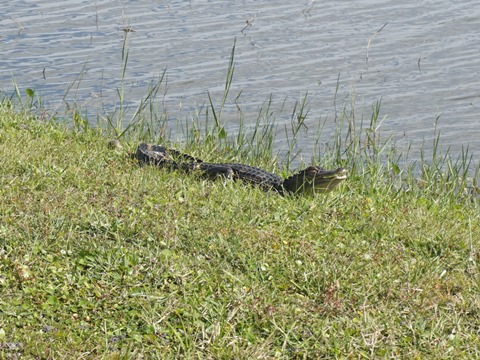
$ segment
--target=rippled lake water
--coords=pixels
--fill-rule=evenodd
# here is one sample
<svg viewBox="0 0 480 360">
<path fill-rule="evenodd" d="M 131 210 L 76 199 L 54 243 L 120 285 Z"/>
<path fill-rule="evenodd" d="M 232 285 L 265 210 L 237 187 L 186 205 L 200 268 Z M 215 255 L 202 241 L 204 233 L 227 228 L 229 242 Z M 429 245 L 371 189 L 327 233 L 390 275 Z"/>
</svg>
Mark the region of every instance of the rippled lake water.
<svg viewBox="0 0 480 360">
<path fill-rule="evenodd" d="M 413 142 L 412 152 L 418 151 L 424 139 L 427 147 L 431 144 L 437 117 L 444 148 L 450 147 L 455 155 L 467 144 L 476 155 L 480 152 L 480 78 L 480 2 L 476 1 L 321 1 L 216 1 L 159 1 L 147 0 L 125 1 L 101 1 L 71 0 L 63 2 L 12 0 L 2 6 L 0 21 L 0 89 L 8 95 L 13 91 L 12 78 L 23 88 L 37 88 L 48 108 L 56 108 L 72 83 L 67 99 L 75 98 L 92 117 L 115 106 L 118 101 L 116 90 L 120 85 L 122 63 L 121 56 L 125 29 L 135 30 L 129 33 L 129 56 L 126 83 L 126 97 L 133 104 L 146 94 L 149 84 L 166 71 L 167 91 L 161 102 L 170 119 L 184 118 L 207 102 L 207 89 L 218 103 L 221 99 L 231 48 L 236 38 L 235 71 L 226 118 L 233 128 L 237 120 L 235 97 L 247 120 L 254 121 L 260 105 L 272 94 L 278 123 L 288 123 L 295 103 L 308 93 L 310 110 L 306 124 L 313 134 L 304 140 L 307 148 L 313 141 L 317 125 L 326 120 L 325 133 L 328 137 L 336 111 L 354 97 L 356 118 L 370 118 L 372 106 L 381 99 L 381 116 L 385 118 L 381 129 L 403 143 Z M 277 141 L 281 149 L 283 143 L 281 130 Z"/>
</svg>

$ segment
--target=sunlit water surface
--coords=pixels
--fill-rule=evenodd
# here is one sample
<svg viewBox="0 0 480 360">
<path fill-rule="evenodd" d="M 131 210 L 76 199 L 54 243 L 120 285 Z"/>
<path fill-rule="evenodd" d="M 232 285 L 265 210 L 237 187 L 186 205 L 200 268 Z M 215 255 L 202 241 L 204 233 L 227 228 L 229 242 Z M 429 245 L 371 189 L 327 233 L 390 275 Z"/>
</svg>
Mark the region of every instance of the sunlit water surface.
<svg viewBox="0 0 480 360">
<path fill-rule="evenodd" d="M 307 1 L 179 1 L 138 0 L 134 1 L 39 1 L 13 0 L 2 6 L 0 21 L 0 88 L 5 95 L 13 92 L 13 78 L 21 89 L 35 88 L 51 111 L 62 109 L 63 98 L 71 104 L 74 98 L 95 122 L 96 115 L 108 113 L 117 106 L 122 68 L 122 47 L 126 29 L 135 30 L 129 33 L 129 54 L 125 85 L 125 96 L 128 104 L 135 105 L 165 71 L 166 95 L 163 88 L 159 96 L 160 110 L 166 112 L 171 122 L 192 117 L 195 111 L 204 111 L 210 93 L 216 104 L 221 102 L 231 48 L 236 38 L 235 73 L 224 117 L 228 128 L 233 132 L 239 121 L 237 105 L 241 108 L 247 122 L 253 123 L 263 103 L 273 94 L 273 107 L 279 128 L 276 140 L 277 149 L 284 151 L 287 145 L 284 124 L 289 124 L 294 106 L 308 92 L 309 110 L 301 143 L 308 158 L 316 138 L 319 125 L 325 123 L 321 141 L 330 141 L 336 115 L 355 98 L 355 116 L 368 122 L 375 102 L 381 100 L 381 116 L 384 120 L 380 129 L 387 136 L 392 134 L 399 147 L 406 147 L 411 143 L 411 157 L 417 157 L 422 146 L 431 151 L 436 126 L 440 132 L 442 148 L 457 156 L 466 145 L 475 154 L 480 153 L 480 78 L 480 2 L 474 1 Z"/>
</svg>

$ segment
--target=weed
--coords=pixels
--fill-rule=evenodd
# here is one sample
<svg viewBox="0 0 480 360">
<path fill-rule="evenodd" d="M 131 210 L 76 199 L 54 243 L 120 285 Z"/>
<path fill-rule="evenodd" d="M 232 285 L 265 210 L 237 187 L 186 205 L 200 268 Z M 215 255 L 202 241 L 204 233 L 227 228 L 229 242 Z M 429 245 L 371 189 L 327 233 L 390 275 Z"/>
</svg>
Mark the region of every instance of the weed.
<svg viewBox="0 0 480 360">
<path fill-rule="evenodd" d="M 17 87 L 16 97 L 0 102 L 0 267 L 0 353 L 1 357 L 87 358 L 302 358 L 385 357 L 408 358 L 478 358 L 480 213 L 475 188 L 479 171 L 467 147 L 457 159 L 439 152 L 440 133 L 436 137 L 433 158 L 406 166 L 408 155 L 398 154 L 392 138 L 381 138 L 380 102 L 373 105 L 372 115 L 366 124 L 345 106 L 335 116 L 336 132 L 326 146 L 317 143 L 313 161 L 346 166 L 350 178 L 334 193 L 318 196 L 281 196 L 228 180 L 207 181 L 177 172 L 167 172 L 149 166 L 139 167 L 127 155 L 140 139 L 173 143 L 165 116 L 153 113 L 159 86 L 154 85 L 126 123 L 124 105 L 99 128 L 92 125 L 75 109 L 72 128 L 61 121 L 46 121 L 31 110 L 40 104 L 33 89 L 23 99 Z M 252 128 L 240 121 L 237 133 L 231 131 L 222 111 L 227 101 L 234 68 L 233 46 L 222 103 L 217 109 L 211 96 L 205 114 L 199 113 L 176 127 L 185 130 L 178 148 L 212 161 L 233 159 L 274 170 L 279 156 L 273 152 L 277 127 L 270 97 L 265 101 Z M 299 154 L 298 136 L 309 126 L 307 94 L 293 108 L 290 127 L 285 127 L 287 141 L 284 174 Z M 124 150 L 109 150 L 105 135 L 122 139 Z M 120 86 L 120 102 L 125 100 Z M 128 58 L 124 44 L 125 65 Z"/>
</svg>

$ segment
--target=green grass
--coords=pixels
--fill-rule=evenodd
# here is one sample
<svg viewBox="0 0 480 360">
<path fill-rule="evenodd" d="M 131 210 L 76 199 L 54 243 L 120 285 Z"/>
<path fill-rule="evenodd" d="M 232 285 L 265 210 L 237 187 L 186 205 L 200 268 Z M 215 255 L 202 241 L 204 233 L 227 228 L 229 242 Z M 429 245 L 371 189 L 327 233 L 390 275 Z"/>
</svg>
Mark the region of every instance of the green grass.
<svg viewBox="0 0 480 360">
<path fill-rule="evenodd" d="M 127 155 L 136 148 L 137 137 L 126 134 L 123 138 L 124 150 L 109 150 L 103 129 L 82 125 L 71 128 L 53 121 L 41 121 L 4 100 L 0 107 L 0 349 L 1 357 L 104 359 L 135 358 L 217 358 L 232 359 L 271 358 L 474 358 L 480 356 L 480 214 L 476 197 L 463 194 L 465 161 L 457 166 L 446 158 L 423 164 L 419 182 L 412 169 L 404 169 L 379 151 L 370 152 L 358 131 L 350 137 L 349 148 L 339 136 L 343 154 L 327 153 L 325 159 L 342 161 L 350 170 L 350 179 L 337 191 L 324 196 L 279 196 L 237 182 L 205 180 L 196 176 L 139 166 Z M 233 139 L 218 131 L 189 137 L 184 148 L 205 160 L 242 160 L 257 145 L 256 141 Z M 266 150 L 247 159 L 249 163 L 275 169 L 275 157 Z"/>
<path fill-rule="evenodd" d="M 336 192 L 314 196 L 283 196 L 227 180 L 208 181 L 198 176 L 139 166 L 129 155 L 141 140 L 167 144 L 207 161 L 235 161 L 259 166 L 286 176 L 292 172 L 291 165 L 303 155 L 300 141 L 307 130 L 308 97 L 301 98 L 291 111 L 291 121 L 285 129 L 284 155 L 274 152 L 275 134 L 279 131 L 271 96 L 263 105 L 252 129 L 247 127 L 239 108 L 234 132 L 229 124 L 225 106 L 232 99 L 229 93 L 234 71 L 234 46 L 231 52 L 224 92 L 219 100 L 209 93 L 206 109 L 175 125 L 156 102 L 164 77 L 152 86 L 131 115 L 124 104 L 128 53 L 127 33 L 122 50 L 121 84 L 117 90 L 119 105 L 116 111 L 98 115 L 97 127 L 86 121 L 78 104 L 64 99 L 66 110 L 60 121 L 45 109 L 36 91 L 28 88 L 24 99 L 16 83 L 14 98 L 0 102 L 0 358 L 77 359 L 208 358 L 238 359 L 267 358 L 475 358 L 480 356 L 480 216 L 478 196 L 479 166 L 466 148 L 457 159 L 441 151 L 440 134 L 436 131 L 430 159 L 423 150 L 420 161 L 410 162 L 407 151 L 400 154 L 395 143 L 381 138 L 380 102 L 374 105 L 369 120 L 353 114 L 354 102 L 335 114 L 336 131 L 327 144 L 316 142 L 310 162 L 328 167 L 345 166 L 350 177 Z M 107 148 L 109 138 L 119 139 L 124 147 L 120 151 Z M 321 138 L 322 126 L 318 126 L 317 139 Z"/>
</svg>

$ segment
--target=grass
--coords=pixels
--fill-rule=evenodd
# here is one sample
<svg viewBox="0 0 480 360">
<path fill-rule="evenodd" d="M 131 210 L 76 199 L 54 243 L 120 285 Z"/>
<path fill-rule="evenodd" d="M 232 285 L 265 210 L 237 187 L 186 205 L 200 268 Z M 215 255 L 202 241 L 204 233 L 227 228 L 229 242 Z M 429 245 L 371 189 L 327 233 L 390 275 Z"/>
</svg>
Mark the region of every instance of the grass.
<svg viewBox="0 0 480 360">
<path fill-rule="evenodd" d="M 449 185 L 443 182 L 400 192 L 391 186 L 389 176 L 377 174 L 366 179 L 354 173 L 341 190 L 323 197 L 283 197 L 238 183 L 204 181 L 192 175 L 165 172 L 149 167 L 139 168 L 124 152 L 111 150 L 99 129 L 76 131 L 52 122 L 41 122 L 11 108 L 7 101 L 0 106 L 1 205 L 0 210 L 0 287 L 0 343 L 19 344 L 21 355 L 33 358 L 163 358 L 167 357 L 220 358 L 314 358 L 344 357 L 471 358 L 479 355 L 479 241 L 480 237 L 478 204 L 467 197 L 448 195 Z M 16 351 L 3 349 L 4 357 Z M 197 153 L 211 157 L 200 147 Z M 127 150 L 134 150 L 134 144 L 126 144 Z"/>
<path fill-rule="evenodd" d="M 109 117 L 105 127 L 92 127 L 75 111 L 71 128 L 51 118 L 43 120 L 24 107 L 6 99 L 0 105 L 0 299 L 0 356 L 44 359 L 203 358 L 247 359 L 256 358 L 475 358 L 480 356 L 480 214 L 474 179 L 478 173 L 467 150 L 456 160 L 437 151 L 433 159 L 407 166 L 392 144 L 379 138 L 380 104 L 375 104 L 370 121 L 356 126 L 346 109 L 335 119 L 340 127 L 330 143 L 311 156 L 314 162 L 347 166 L 351 176 L 339 190 L 324 196 L 281 196 L 236 182 L 204 180 L 196 176 L 139 166 L 128 155 L 142 138 L 172 143 L 164 129 L 157 132 L 154 114 L 142 121 L 138 112 L 128 127 Z M 236 134 L 229 131 L 221 115 L 233 73 L 231 61 L 220 111 L 215 111 L 215 100 L 209 95 L 209 115 L 215 120 L 201 129 L 201 117 L 184 125 L 184 141 L 176 147 L 208 161 L 237 160 L 287 174 L 290 167 L 276 169 L 278 157 L 272 151 L 274 121 L 270 120 L 267 100 L 252 133 L 241 127 Z M 287 159 L 297 156 L 296 137 L 308 113 L 306 97 L 293 112 Z M 121 138 L 123 150 L 109 150 L 106 135 Z M 35 92 L 27 92 L 29 105 L 35 100 Z"/>
</svg>

